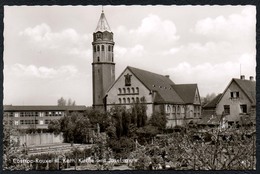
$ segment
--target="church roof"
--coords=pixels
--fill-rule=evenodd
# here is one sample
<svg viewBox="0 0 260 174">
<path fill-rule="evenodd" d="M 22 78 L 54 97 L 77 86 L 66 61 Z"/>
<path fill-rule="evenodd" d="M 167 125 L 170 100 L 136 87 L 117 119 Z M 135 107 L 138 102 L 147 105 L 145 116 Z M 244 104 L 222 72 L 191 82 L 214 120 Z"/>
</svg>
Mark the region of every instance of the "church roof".
<svg viewBox="0 0 260 174">
<path fill-rule="evenodd" d="M 106 31 L 111 32 L 110 28 L 105 16 L 104 12 L 102 11 L 100 18 L 98 22 L 98 24 L 96 28 L 96 31 L 95 32 L 101 31 L 102 32 Z"/>
<path fill-rule="evenodd" d="M 172 85 L 173 88 L 178 94 L 186 104 L 189 103 L 194 103 L 195 94 L 197 89 L 197 84 L 180 84 L 176 85 Z"/>
<path fill-rule="evenodd" d="M 151 72 L 128 66 L 127 68 L 151 91 L 152 91 L 156 92 L 154 102 L 157 103 L 171 103 L 176 104 L 193 103 L 195 94 L 197 88 L 197 84 L 189 84 L 175 85 L 171 80 L 169 77 Z"/>
</svg>

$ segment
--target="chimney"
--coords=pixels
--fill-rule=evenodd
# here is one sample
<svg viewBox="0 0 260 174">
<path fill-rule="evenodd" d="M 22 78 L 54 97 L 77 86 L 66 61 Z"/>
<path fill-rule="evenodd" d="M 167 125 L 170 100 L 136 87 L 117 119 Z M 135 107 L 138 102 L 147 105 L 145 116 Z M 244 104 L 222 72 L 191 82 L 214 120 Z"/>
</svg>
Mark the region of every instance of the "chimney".
<svg viewBox="0 0 260 174">
<path fill-rule="evenodd" d="M 170 78 L 170 76 L 169 75 L 165 75 L 165 77 Z"/>
<path fill-rule="evenodd" d="M 254 77 L 252 76 L 248 77 L 250 78 L 250 81 L 254 81 Z"/>
<path fill-rule="evenodd" d="M 241 80 L 245 80 L 245 75 L 241 75 L 240 78 Z"/>
</svg>

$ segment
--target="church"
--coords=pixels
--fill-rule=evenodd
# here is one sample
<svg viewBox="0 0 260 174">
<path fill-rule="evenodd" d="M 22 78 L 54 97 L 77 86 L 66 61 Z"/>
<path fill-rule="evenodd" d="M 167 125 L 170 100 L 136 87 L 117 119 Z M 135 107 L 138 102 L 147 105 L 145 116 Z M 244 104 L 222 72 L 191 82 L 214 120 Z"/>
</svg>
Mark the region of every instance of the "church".
<svg viewBox="0 0 260 174">
<path fill-rule="evenodd" d="M 93 35 L 93 40 L 92 44 L 93 48 L 92 78 L 93 84 L 93 107 L 98 109 L 102 108 L 108 110 L 114 106 L 123 106 L 128 109 L 135 103 L 144 103 L 147 107 L 147 113 L 148 119 L 153 113 L 160 112 L 166 113 L 167 118 L 167 127 L 173 127 L 177 125 L 182 125 L 196 122 L 201 119 L 201 104 L 199 92 L 197 84 L 176 84 L 170 79 L 169 75 L 161 75 L 134 67 L 128 66 L 125 69 L 117 79 L 115 79 L 114 41 L 113 38 L 113 33 L 110 28 L 103 11 L 102 12 L 97 27 Z"/>
</svg>

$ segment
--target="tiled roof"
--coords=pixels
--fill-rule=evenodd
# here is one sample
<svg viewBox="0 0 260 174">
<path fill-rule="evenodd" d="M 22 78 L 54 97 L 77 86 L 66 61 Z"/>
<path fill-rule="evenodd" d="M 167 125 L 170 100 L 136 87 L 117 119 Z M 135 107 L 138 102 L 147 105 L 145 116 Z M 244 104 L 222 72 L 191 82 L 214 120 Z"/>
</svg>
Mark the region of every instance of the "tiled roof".
<svg viewBox="0 0 260 174">
<path fill-rule="evenodd" d="M 106 31 L 111 32 L 109 25 L 107 21 L 104 13 L 102 11 L 100 18 L 95 32 L 101 31 L 102 32 Z"/>
<path fill-rule="evenodd" d="M 247 80 L 237 79 L 234 78 L 233 80 L 237 83 L 240 88 L 244 91 L 247 96 L 248 96 L 254 106 L 256 103 L 256 81 Z"/>
<path fill-rule="evenodd" d="M 219 100 L 222 95 L 221 93 L 219 94 L 214 98 L 203 106 L 203 108 L 207 109 L 208 108 L 215 108 Z"/>
<path fill-rule="evenodd" d="M 86 110 L 86 106 L 82 105 L 74 106 L 50 106 L 34 105 L 28 106 L 8 105 L 4 105 L 4 111 L 82 111 Z"/>
<path fill-rule="evenodd" d="M 197 84 L 179 84 L 177 85 L 172 85 L 173 88 L 178 94 L 186 104 L 194 103 L 194 100 L 197 87 Z"/>
<path fill-rule="evenodd" d="M 196 90 L 197 85 L 196 84 L 192 84 L 192 85 L 188 84 L 176 85 L 176 91 L 175 88 L 175 84 L 171 80 L 169 77 L 151 72 L 128 66 L 127 68 L 151 91 L 153 91 L 156 93 L 154 102 L 157 103 L 169 103 L 176 104 L 193 103 L 193 101 L 195 93 L 194 89 Z M 192 102 L 189 102 L 192 100 L 185 93 L 189 95 L 193 96 Z"/>
</svg>

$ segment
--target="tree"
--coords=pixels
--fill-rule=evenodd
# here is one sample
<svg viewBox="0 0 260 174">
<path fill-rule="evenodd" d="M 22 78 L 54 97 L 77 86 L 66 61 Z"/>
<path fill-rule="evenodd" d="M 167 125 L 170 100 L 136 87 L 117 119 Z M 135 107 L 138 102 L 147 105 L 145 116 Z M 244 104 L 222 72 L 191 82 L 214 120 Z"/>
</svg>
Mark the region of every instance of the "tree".
<svg viewBox="0 0 260 174">
<path fill-rule="evenodd" d="M 167 119 L 165 114 L 155 113 L 153 113 L 148 123 L 149 124 L 153 126 L 158 128 L 160 130 L 164 130 L 166 127 Z"/>
<path fill-rule="evenodd" d="M 60 99 L 59 98 L 57 102 L 58 106 L 75 106 L 76 104 L 76 103 L 74 100 L 73 102 L 71 98 L 68 99 L 68 101 L 62 97 Z"/>
<path fill-rule="evenodd" d="M 66 106 L 66 102 L 67 103 L 65 99 L 62 97 L 60 99 L 59 98 L 57 102 L 58 106 Z"/>
</svg>

